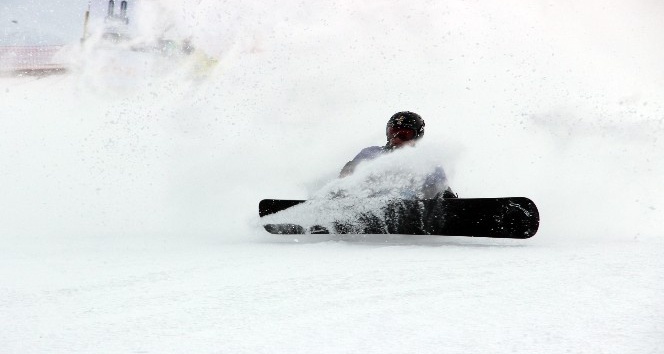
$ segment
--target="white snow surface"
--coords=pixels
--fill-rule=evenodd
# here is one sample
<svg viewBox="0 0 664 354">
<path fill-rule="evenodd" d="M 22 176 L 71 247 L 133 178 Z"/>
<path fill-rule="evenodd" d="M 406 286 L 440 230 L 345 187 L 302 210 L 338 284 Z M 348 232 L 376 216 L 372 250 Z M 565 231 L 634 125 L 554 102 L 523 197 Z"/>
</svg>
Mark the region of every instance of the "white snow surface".
<svg viewBox="0 0 664 354">
<path fill-rule="evenodd" d="M 219 61 L 204 71 L 186 60 L 168 64 L 150 54 L 77 47 L 77 37 L 71 39 L 72 70 L 64 76 L 0 78 L 0 353 L 660 353 L 664 352 L 664 75 L 663 5 L 656 1 L 469 1 L 317 2 L 281 1 L 249 5 L 243 2 L 202 0 L 195 5 L 161 2 L 170 15 L 169 26 L 190 36 L 194 45 Z M 333 189 L 341 182 L 334 180 L 342 166 L 364 147 L 383 144 L 385 121 L 399 109 L 419 112 L 428 123 L 422 144 L 410 151 L 412 167 L 434 159 L 445 167 L 451 187 L 463 197 L 527 196 L 537 203 L 541 216 L 540 232 L 529 240 L 383 235 L 355 237 L 269 235 L 260 227 L 257 206 L 262 198 L 305 199 Z M 49 18 L 43 18 L 40 31 L 48 32 Z M 372 168 L 385 168 L 387 163 L 377 161 Z M 371 173 L 369 164 L 358 175 Z"/>
</svg>

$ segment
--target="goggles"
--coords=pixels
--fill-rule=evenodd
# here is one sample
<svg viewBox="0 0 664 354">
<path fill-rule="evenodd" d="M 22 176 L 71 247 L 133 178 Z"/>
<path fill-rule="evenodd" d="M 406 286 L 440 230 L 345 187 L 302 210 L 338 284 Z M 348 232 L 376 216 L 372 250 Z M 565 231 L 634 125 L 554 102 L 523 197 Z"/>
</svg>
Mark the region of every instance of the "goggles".
<svg viewBox="0 0 664 354">
<path fill-rule="evenodd" d="M 416 131 L 412 129 L 408 128 L 400 127 L 388 127 L 387 129 L 387 133 L 388 139 L 397 138 L 398 138 L 403 141 L 413 140 L 416 136 Z"/>
</svg>

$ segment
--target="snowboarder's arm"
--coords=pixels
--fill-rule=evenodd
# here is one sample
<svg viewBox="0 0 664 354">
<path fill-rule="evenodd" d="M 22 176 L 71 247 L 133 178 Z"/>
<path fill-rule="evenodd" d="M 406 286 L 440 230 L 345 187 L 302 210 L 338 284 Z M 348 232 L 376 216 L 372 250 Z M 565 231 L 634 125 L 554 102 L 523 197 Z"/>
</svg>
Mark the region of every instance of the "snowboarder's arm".
<svg viewBox="0 0 664 354">
<path fill-rule="evenodd" d="M 340 172 L 339 177 L 339 178 L 343 178 L 347 176 L 352 174 L 355 168 L 356 162 L 355 164 L 355 160 L 353 160 L 346 163 Z"/>
<path fill-rule="evenodd" d="M 423 186 L 423 196 L 425 199 L 446 198 L 457 198 L 458 196 L 453 192 L 449 186 L 445 173 L 442 167 L 437 167 L 435 171 L 427 177 Z"/>
<path fill-rule="evenodd" d="M 356 166 L 361 162 L 365 160 L 369 160 L 375 158 L 380 155 L 384 150 L 380 147 L 376 146 L 372 146 L 364 149 L 357 155 L 355 156 L 353 160 L 346 163 L 339 174 L 339 178 L 342 178 L 352 174 L 354 171 Z"/>
</svg>

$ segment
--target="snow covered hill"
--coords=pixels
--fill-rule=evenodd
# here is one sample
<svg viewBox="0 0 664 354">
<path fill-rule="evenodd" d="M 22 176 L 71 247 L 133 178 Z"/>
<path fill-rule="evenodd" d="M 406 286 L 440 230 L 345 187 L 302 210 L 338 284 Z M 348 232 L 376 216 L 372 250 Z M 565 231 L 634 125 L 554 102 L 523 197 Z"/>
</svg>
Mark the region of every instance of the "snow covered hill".
<svg viewBox="0 0 664 354">
<path fill-rule="evenodd" d="M 664 347 L 664 159 L 664 49 L 661 45 L 663 7 L 652 2 L 612 1 L 537 3 L 513 0 L 496 4 L 470 2 L 318 3 L 283 2 L 258 5 L 203 0 L 195 7 L 162 2 L 175 29 L 190 36 L 195 47 L 218 60 L 202 70 L 194 58 L 173 64 L 155 54 L 76 48 L 72 37 L 73 70 L 62 76 L 0 79 L 0 353 L 76 352 L 331 353 L 357 352 L 500 353 L 660 353 Z M 392 113 L 406 109 L 420 113 L 428 123 L 423 148 L 439 152 L 454 191 L 465 197 L 528 196 L 539 205 L 542 221 L 539 233 L 530 240 L 500 240 L 441 237 L 369 236 L 346 241 L 324 236 L 301 238 L 269 236 L 258 226 L 257 205 L 261 198 L 306 198 L 334 179 L 340 168 L 363 147 L 384 143 L 384 124 Z"/>
</svg>

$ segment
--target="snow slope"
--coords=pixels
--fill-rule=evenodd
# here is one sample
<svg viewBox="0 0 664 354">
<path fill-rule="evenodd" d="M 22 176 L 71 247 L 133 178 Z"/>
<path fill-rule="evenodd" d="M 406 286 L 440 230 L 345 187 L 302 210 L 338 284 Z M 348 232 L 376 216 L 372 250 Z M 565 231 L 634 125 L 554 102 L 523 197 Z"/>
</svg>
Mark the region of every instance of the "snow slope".
<svg viewBox="0 0 664 354">
<path fill-rule="evenodd" d="M 664 50 L 660 38 L 664 8 L 656 2 L 609 1 L 535 3 L 515 0 L 493 4 L 467 1 L 366 3 L 286 1 L 255 5 L 201 0 L 196 7 L 163 2 L 173 26 L 190 36 L 195 46 L 219 61 L 201 73 L 189 60 L 173 64 L 151 54 L 77 49 L 72 37 L 73 71 L 63 76 L 0 79 L 0 349 L 4 353 L 77 352 L 339 353 L 343 352 L 548 353 L 660 353 L 664 347 L 664 189 L 660 186 L 664 175 Z M 328 237 L 294 238 L 269 236 L 258 226 L 257 205 L 261 198 L 306 198 L 325 186 L 362 147 L 383 144 L 384 123 L 391 114 L 405 108 L 422 114 L 428 125 L 422 148 L 438 151 L 454 190 L 464 197 L 528 196 L 539 205 L 542 221 L 539 233 L 529 241 L 431 237 L 377 236 L 341 240 Z"/>
</svg>

